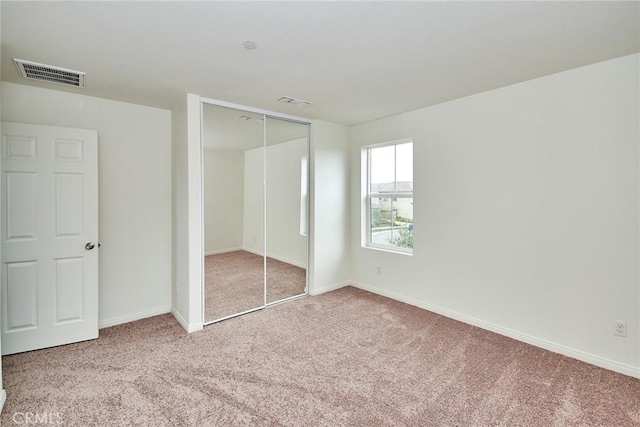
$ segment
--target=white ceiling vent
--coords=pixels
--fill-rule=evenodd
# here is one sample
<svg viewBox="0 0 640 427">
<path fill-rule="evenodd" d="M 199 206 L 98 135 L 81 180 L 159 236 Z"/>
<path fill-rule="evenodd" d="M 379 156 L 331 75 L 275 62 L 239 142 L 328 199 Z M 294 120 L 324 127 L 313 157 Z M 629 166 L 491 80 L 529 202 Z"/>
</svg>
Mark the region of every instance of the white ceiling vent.
<svg viewBox="0 0 640 427">
<path fill-rule="evenodd" d="M 265 120 L 262 118 L 249 116 L 247 115 L 242 115 L 238 117 L 239 120 L 246 121 L 251 121 L 262 122 Z"/>
<path fill-rule="evenodd" d="M 303 108 L 308 107 L 312 105 L 312 102 L 302 100 L 291 97 L 285 96 L 283 96 L 279 98 L 278 97 L 277 102 Z"/>
<path fill-rule="evenodd" d="M 14 59 L 19 72 L 22 77 L 31 80 L 36 80 L 65 85 L 74 87 L 83 88 L 85 87 L 85 75 L 86 73 L 38 63 L 18 59 Z"/>
</svg>

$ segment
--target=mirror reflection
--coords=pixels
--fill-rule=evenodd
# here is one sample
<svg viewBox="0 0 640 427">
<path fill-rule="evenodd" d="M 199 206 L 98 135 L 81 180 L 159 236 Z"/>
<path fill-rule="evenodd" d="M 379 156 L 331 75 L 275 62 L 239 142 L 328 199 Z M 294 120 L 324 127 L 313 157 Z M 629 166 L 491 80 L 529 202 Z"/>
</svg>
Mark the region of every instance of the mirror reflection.
<svg viewBox="0 0 640 427">
<path fill-rule="evenodd" d="M 204 270 L 205 324 L 264 307 L 268 304 L 305 294 L 307 289 L 308 227 L 308 124 L 288 121 L 241 110 L 203 103 L 203 142 Z"/>
<path fill-rule="evenodd" d="M 308 240 L 307 233 L 308 179 L 307 157 L 308 147 L 308 125 L 274 118 L 266 117 L 266 231 L 267 275 L 266 280 L 267 304 L 306 293 L 307 275 L 307 256 Z"/>
<path fill-rule="evenodd" d="M 205 323 L 264 306 L 264 245 L 263 196 L 264 116 L 209 104 L 203 104 L 203 150 L 204 262 Z"/>
</svg>

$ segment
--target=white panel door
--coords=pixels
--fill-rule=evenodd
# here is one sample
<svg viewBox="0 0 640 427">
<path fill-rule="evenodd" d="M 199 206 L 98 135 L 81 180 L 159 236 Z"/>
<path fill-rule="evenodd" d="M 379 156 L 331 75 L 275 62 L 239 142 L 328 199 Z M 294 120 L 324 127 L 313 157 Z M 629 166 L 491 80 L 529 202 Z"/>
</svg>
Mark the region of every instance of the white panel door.
<svg viewBox="0 0 640 427">
<path fill-rule="evenodd" d="M 2 123 L 1 234 L 2 243 L 1 264 L 2 299 L 1 339 L 3 355 L 98 338 L 98 174 L 97 131 L 11 123 Z"/>
</svg>

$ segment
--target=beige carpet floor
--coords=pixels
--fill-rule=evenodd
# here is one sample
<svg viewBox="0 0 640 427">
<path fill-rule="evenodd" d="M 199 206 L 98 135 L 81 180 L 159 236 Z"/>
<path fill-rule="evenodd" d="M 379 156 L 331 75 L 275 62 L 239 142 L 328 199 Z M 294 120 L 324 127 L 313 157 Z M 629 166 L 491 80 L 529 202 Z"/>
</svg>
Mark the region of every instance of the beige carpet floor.
<svg viewBox="0 0 640 427">
<path fill-rule="evenodd" d="M 262 256 L 244 251 L 235 251 L 205 257 L 205 321 L 211 321 L 256 308 L 264 305 L 264 260 Z M 304 293 L 306 284 L 306 270 L 296 266 L 267 257 L 267 303 L 274 302 Z"/>
<path fill-rule="evenodd" d="M 349 287 L 325 294 L 300 299 L 209 326 L 205 330 L 187 335 L 169 314 L 101 330 L 99 340 L 4 357 L 3 370 L 8 399 L 0 421 L 3 426 L 13 425 L 12 416 L 18 412 L 57 413 L 66 426 L 541 426 L 636 426 L 640 424 L 640 380 L 614 373 L 439 316 L 430 312 Z"/>
</svg>

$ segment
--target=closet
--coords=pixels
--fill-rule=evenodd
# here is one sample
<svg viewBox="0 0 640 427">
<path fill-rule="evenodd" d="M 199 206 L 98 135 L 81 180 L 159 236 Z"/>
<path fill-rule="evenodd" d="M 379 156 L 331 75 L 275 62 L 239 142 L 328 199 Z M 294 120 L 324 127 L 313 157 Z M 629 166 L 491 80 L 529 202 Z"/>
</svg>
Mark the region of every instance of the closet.
<svg viewBox="0 0 640 427">
<path fill-rule="evenodd" d="M 308 188 L 309 121 L 231 107 L 202 101 L 203 224 L 204 260 L 203 276 L 205 324 L 226 319 L 306 294 L 308 285 L 307 274 L 309 245 L 308 232 L 309 205 Z"/>
</svg>

